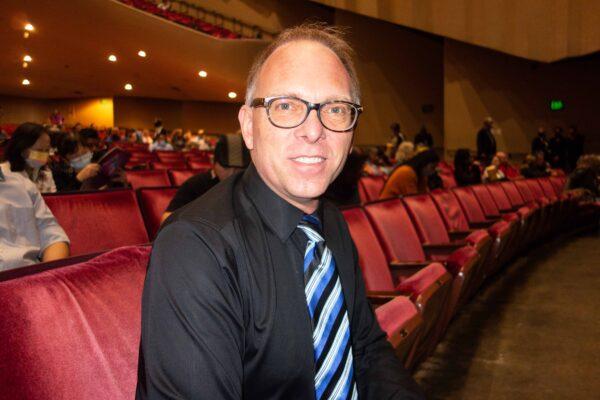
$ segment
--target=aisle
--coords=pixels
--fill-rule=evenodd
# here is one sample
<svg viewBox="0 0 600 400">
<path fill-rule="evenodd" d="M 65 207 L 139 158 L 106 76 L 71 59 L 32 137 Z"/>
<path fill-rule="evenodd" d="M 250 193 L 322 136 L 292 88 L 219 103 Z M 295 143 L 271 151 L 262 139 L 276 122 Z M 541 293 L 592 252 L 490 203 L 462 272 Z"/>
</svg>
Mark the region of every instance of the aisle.
<svg viewBox="0 0 600 400">
<path fill-rule="evenodd" d="M 516 399 L 585 399 L 598 398 L 600 391 L 600 232 L 594 232 L 541 246 L 515 262 L 493 284 L 488 286 L 455 320 L 433 356 L 420 366 L 415 376 L 432 399 L 487 399 L 491 400 Z"/>
</svg>

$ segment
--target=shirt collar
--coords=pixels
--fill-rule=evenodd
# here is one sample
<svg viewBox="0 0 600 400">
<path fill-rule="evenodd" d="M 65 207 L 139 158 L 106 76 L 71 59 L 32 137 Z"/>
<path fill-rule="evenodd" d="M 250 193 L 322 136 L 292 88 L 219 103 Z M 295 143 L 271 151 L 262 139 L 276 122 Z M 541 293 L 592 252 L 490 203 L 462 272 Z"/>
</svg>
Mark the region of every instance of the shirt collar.
<svg viewBox="0 0 600 400">
<path fill-rule="evenodd" d="M 270 189 L 259 175 L 254 165 L 251 163 L 246 170 L 242 179 L 244 189 L 258 211 L 262 220 L 282 241 L 286 241 L 295 230 L 304 215 L 303 211 L 293 206 Z M 321 211 L 319 206 L 318 214 Z"/>
</svg>

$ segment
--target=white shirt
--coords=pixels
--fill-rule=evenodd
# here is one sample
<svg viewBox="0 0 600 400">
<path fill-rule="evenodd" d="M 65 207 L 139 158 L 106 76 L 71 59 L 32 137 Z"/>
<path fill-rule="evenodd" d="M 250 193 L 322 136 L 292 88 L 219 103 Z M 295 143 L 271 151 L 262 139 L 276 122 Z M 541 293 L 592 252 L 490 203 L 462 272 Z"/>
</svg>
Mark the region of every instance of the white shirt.
<svg viewBox="0 0 600 400">
<path fill-rule="evenodd" d="M 6 270 L 39 262 L 44 250 L 52 244 L 59 242 L 69 243 L 69 239 L 45 203 L 41 194 L 34 183 L 20 174 L 10 171 L 9 163 L 1 163 L 0 168 L 0 270 Z"/>
<path fill-rule="evenodd" d="M 56 193 L 57 189 L 53 178 L 52 171 L 46 166 L 32 171 L 31 179 L 29 176 L 25 170 L 18 172 L 24 177 L 33 181 L 41 193 Z"/>
</svg>

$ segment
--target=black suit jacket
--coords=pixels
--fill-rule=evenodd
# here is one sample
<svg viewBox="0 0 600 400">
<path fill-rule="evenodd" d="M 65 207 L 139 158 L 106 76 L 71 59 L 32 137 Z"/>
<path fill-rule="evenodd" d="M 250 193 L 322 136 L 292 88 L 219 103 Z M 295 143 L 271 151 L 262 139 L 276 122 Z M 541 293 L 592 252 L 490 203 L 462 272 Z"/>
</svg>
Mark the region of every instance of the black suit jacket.
<svg viewBox="0 0 600 400">
<path fill-rule="evenodd" d="M 477 139 L 477 151 L 478 157 L 487 160 L 491 159 L 495 155 L 496 151 L 496 142 L 495 138 L 490 129 L 484 127 L 478 132 Z"/>
<path fill-rule="evenodd" d="M 295 225 L 303 213 L 275 195 L 260 178 L 251 165 L 245 173 L 236 175 L 220 183 L 204 195 L 173 214 L 155 242 L 144 289 L 142 308 L 142 331 L 137 399 L 314 399 L 314 363 L 311 322 L 307 311 L 302 274 L 302 254 L 293 242 L 301 240 Z M 325 240 L 335 257 L 349 316 L 354 360 L 354 371 L 360 399 L 422 399 L 421 391 L 396 358 L 377 322 L 365 295 L 365 288 L 358 264 L 356 251 L 345 222 L 338 210 L 328 203 L 323 203 L 321 209 Z"/>
</svg>

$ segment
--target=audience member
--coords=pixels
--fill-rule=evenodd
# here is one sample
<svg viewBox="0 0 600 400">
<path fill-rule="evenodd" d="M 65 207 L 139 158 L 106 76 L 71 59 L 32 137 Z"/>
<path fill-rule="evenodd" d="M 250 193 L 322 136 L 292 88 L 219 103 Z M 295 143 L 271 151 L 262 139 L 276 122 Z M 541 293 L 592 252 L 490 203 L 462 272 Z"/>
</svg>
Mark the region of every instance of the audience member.
<svg viewBox="0 0 600 400">
<path fill-rule="evenodd" d="M 542 151 L 538 151 L 535 155 L 527 155 L 525 161 L 525 167 L 521 169 L 521 176 L 528 178 L 536 178 L 550 176 L 551 170 L 550 164 L 545 161 L 544 153 Z"/>
<path fill-rule="evenodd" d="M 325 192 L 324 197 L 328 199 L 338 207 L 350 205 L 360 204 L 359 187 L 359 181 L 361 177 L 365 162 L 367 157 L 357 149 L 353 148 L 347 159 L 342 171 Z"/>
<path fill-rule="evenodd" d="M 394 157 L 398 147 L 405 139 L 405 138 L 401 130 L 400 124 L 398 122 L 394 122 L 389 126 L 392 132 L 392 136 L 390 140 L 387 144 L 387 148 L 386 155 L 390 158 Z"/>
<path fill-rule="evenodd" d="M 403 164 L 395 168 L 390 175 L 380 195 L 380 199 L 395 197 L 401 195 L 406 195 L 426 192 L 428 189 L 428 180 L 430 176 L 434 174 L 437 163 L 439 162 L 439 158 L 433 150 L 426 150 L 414 156 Z"/>
<path fill-rule="evenodd" d="M 69 239 L 54 217 L 52 213 L 45 203 L 41 194 L 34 183 L 19 173 L 11 171 L 8 163 L 1 163 L 0 168 L 0 271 L 19 267 L 36 263 L 41 261 L 46 262 L 64 258 L 69 256 Z"/>
<path fill-rule="evenodd" d="M 583 155 L 584 145 L 584 136 L 580 133 L 575 125 L 571 125 L 567 133 L 567 137 L 565 138 L 566 144 L 566 162 L 565 169 L 569 172 L 575 169 L 577 165 L 579 158 Z"/>
<path fill-rule="evenodd" d="M 415 147 L 423 146 L 432 149 L 433 147 L 433 136 L 427 130 L 425 126 L 426 125 L 423 125 L 420 130 L 415 137 L 414 142 Z"/>
<path fill-rule="evenodd" d="M 160 10 L 167 11 L 171 8 L 171 2 L 168 0 L 159 0 L 157 6 Z"/>
<path fill-rule="evenodd" d="M 31 180 L 36 186 L 40 192 L 44 193 L 57 191 L 52 172 L 48 166 L 49 156 L 51 145 L 51 139 L 49 133 L 42 125 L 34 123 L 27 122 L 18 126 L 7 143 L 4 158 L 8 163 L 12 172 L 18 173 Z"/>
<path fill-rule="evenodd" d="M 500 163 L 498 167 L 502 172 L 507 179 L 515 179 L 520 177 L 520 173 L 518 169 L 511 164 L 510 165 L 508 153 L 503 152 L 499 152 L 495 155 L 498 157 Z"/>
<path fill-rule="evenodd" d="M 186 141 L 184 137 L 183 130 L 181 129 L 175 129 L 172 133 L 171 140 L 171 144 L 173 148 L 173 150 L 178 151 L 182 150 L 184 149 L 186 145 Z"/>
<path fill-rule="evenodd" d="M 156 141 L 159 134 L 164 133 L 166 133 L 166 131 L 163 126 L 162 120 L 158 119 L 156 119 L 154 123 L 154 129 L 155 127 L 154 134 L 154 138 L 153 136 L 154 141 Z"/>
<path fill-rule="evenodd" d="M 368 175 L 377 176 L 387 175 L 387 167 L 384 159 L 385 155 L 381 149 L 376 147 L 370 147 L 367 154 L 368 156 L 365 162 L 363 170 L 364 174 Z"/>
<path fill-rule="evenodd" d="M 162 217 L 163 222 L 171 213 L 198 198 L 218 183 L 224 180 L 235 173 L 247 167 L 250 157 L 248 150 L 244 144 L 241 135 L 233 134 L 221 136 L 215 148 L 213 168 L 208 172 L 198 174 L 188 179 L 177 191 Z"/>
<path fill-rule="evenodd" d="M 157 151 L 155 150 L 164 151 L 170 151 L 174 150 L 173 146 L 169 143 L 168 144 L 166 134 L 162 133 L 160 133 L 155 137 L 155 141 L 149 146 L 149 150 L 152 151 Z"/>
<path fill-rule="evenodd" d="M 463 148 L 456 151 L 454 159 L 454 174 L 456 182 L 458 186 L 466 186 L 481 183 L 481 171 L 478 165 L 474 163 L 470 151 Z"/>
<path fill-rule="evenodd" d="M 600 155 L 596 154 L 588 154 L 580 157 L 577 162 L 575 170 L 570 175 L 565 186 L 565 190 L 582 190 L 587 200 L 597 200 L 600 196 Z"/>
<path fill-rule="evenodd" d="M 501 163 L 500 159 L 497 154 L 493 158 L 489 166 L 485 168 L 481 177 L 484 183 L 489 183 L 499 181 L 506 180 L 506 176 L 500 168 Z"/>
<path fill-rule="evenodd" d="M 59 127 L 59 129 L 63 126 L 64 122 L 64 118 L 56 108 L 50 115 L 49 118 L 50 124 Z"/>
<path fill-rule="evenodd" d="M 408 141 L 403 141 L 398 147 L 395 156 L 395 162 L 397 166 L 404 163 L 414 156 L 415 152 L 415 146 L 412 142 Z"/>
<path fill-rule="evenodd" d="M 142 132 L 142 143 L 150 145 L 153 143 L 153 139 L 152 135 L 149 130 L 145 129 Z"/>
<path fill-rule="evenodd" d="M 552 168 L 557 168 L 564 169 L 566 160 L 566 141 L 561 127 L 554 127 L 554 135 L 549 141 L 549 147 L 550 159 L 548 160 Z"/>
<path fill-rule="evenodd" d="M 62 138 L 58 140 L 58 144 L 57 149 L 58 159 L 52 162 L 51 167 L 55 179 L 57 191 L 68 191 L 94 189 L 93 180 L 100 172 L 100 165 L 92 162 L 94 155 L 92 151 L 76 139 L 65 133 Z"/>
<path fill-rule="evenodd" d="M 487 165 L 490 161 L 493 156 L 497 153 L 496 146 L 496 141 L 492 130 L 494 122 L 491 117 L 487 117 L 484 121 L 483 126 L 479 131 L 477 135 L 477 158 L 483 165 Z"/>
<path fill-rule="evenodd" d="M 535 154 L 541 151 L 544 153 L 546 159 L 549 159 L 550 151 L 548 138 L 547 137 L 545 128 L 543 126 L 539 126 L 537 136 L 533 140 L 531 144 L 531 154 Z"/>
<path fill-rule="evenodd" d="M 93 128 L 85 128 L 80 130 L 76 136 L 83 147 L 87 149 L 93 153 L 92 163 L 93 162 L 97 161 L 105 152 L 104 146 L 101 140 L 99 134 L 97 130 Z"/>
</svg>

